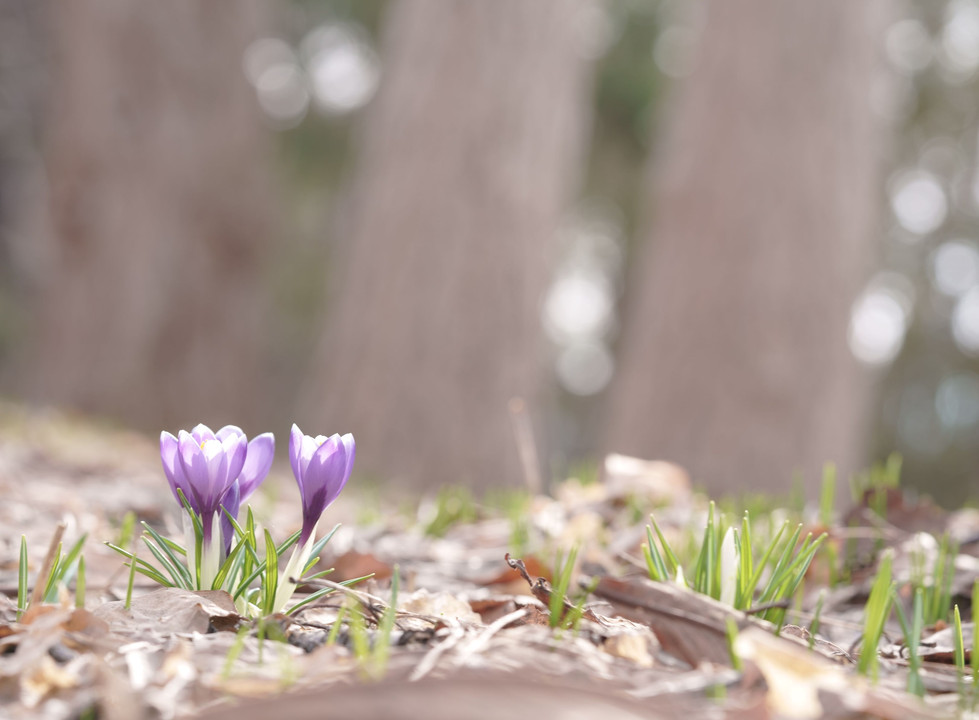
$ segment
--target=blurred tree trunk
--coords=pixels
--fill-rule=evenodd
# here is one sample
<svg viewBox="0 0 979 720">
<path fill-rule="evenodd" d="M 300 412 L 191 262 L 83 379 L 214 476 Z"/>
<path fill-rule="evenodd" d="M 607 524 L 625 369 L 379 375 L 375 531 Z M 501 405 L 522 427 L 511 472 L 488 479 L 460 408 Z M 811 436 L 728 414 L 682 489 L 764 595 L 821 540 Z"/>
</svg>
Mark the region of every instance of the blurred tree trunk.
<svg viewBox="0 0 979 720">
<path fill-rule="evenodd" d="M 884 19 L 880 4 L 830 0 L 815 3 L 756 0 L 745 3 L 709 2 L 693 74 L 681 82 L 670 118 L 661 173 L 652 196 L 655 209 L 634 277 L 622 334 L 620 367 L 610 392 L 607 448 L 631 454 L 676 460 L 689 468 L 695 481 L 712 490 L 788 490 L 793 471 L 802 469 L 812 488 L 824 461 L 832 460 L 848 470 L 864 462 L 868 393 L 867 379 L 846 346 L 849 309 L 872 260 L 879 205 L 878 148 L 881 132 L 870 104 Z"/>
<path fill-rule="evenodd" d="M 544 362 L 538 303 L 548 281 L 554 234 L 580 177 L 588 112 L 590 65 L 579 49 L 578 9 L 557 0 L 440 3 L 433 0 L 403 0 L 390 8 L 382 50 L 386 75 L 368 117 L 343 240 L 350 244 L 340 277 L 340 285 L 300 416 L 317 432 L 352 430 L 359 441 L 358 468 L 398 485 L 415 487 L 464 482 L 478 487 L 519 482 L 522 476 L 507 406 L 510 397 L 523 396 L 536 409 Z"/>
<path fill-rule="evenodd" d="M 259 3 L 206 0 L 177 3 L 123 3 L 104 0 L 62 0 L 51 7 L 53 68 L 45 150 L 52 251 L 40 293 L 34 358 L 28 370 L 35 397 L 152 426 L 207 419 L 245 423 L 254 418 L 259 402 L 263 314 L 259 276 L 263 246 L 270 235 L 269 138 L 241 68 L 243 50 L 256 36 L 264 17 Z"/>
</svg>

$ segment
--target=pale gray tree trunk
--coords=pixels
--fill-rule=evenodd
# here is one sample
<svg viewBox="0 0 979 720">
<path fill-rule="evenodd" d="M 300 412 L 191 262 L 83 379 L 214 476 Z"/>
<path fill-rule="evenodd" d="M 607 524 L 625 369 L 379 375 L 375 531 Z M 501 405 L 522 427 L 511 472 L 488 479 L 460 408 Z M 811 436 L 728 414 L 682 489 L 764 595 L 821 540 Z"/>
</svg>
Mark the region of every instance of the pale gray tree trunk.
<svg viewBox="0 0 979 720">
<path fill-rule="evenodd" d="M 390 7 L 382 49 L 384 79 L 368 117 L 342 241 L 349 244 L 338 277 L 339 290 L 302 404 L 301 418 L 316 432 L 353 431 L 358 439 L 358 467 L 400 487 L 463 482 L 482 487 L 521 482 L 521 469 L 506 404 L 514 396 L 525 398 L 532 415 L 539 407 L 542 371 L 546 370 L 539 316 L 540 297 L 547 284 L 555 231 L 579 183 L 588 113 L 590 65 L 579 49 L 579 7 L 556 0 L 473 2 L 405 0 Z"/>
<path fill-rule="evenodd" d="M 270 239 L 269 137 L 242 71 L 242 54 L 264 23 L 260 3 L 231 0 L 198 0 L 176 3 L 128 3 L 109 0 L 66 0 L 51 7 L 52 82 L 44 149 L 48 194 L 44 210 L 51 234 L 35 326 L 36 339 L 27 381 L 35 397 L 152 426 L 201 420 L 249 423 L 259 409 L 264 317 L 260 280 L 263 251 Z"/>
<path fill-rule="evenodd" d="M 677 461 L 688 467 L 694 479 L 713 491 L 754 489 L 787 490 L 794 470 L 802 470 L 813 488 L 823 462 L 831 459 L 849 471 L 864 461 L 868 394 L 867 378 L 847 349 L 849 307 L 868 271 L 878 227 L 880 126 L 870 104 L 885 16 L 877 2 L 755 0 L 741 3 L 709 2 L 692 75 L 678 83 L 653 191 L 645 237 L 631 285 L 620 350 L 621 364 L 610 393 L 607 448 L 631 454 Z"/>
</svg>

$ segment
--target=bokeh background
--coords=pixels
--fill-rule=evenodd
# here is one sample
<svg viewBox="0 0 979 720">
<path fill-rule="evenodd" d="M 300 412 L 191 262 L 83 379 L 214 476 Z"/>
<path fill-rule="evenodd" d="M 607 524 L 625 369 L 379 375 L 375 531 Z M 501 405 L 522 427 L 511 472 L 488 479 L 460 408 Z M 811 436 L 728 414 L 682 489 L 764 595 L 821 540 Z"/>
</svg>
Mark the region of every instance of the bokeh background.
<svg viewBox="0 0 979 720">
<path fill-rule="evenodd" d="M 903 454 L 905 480 L 954 505 L 974 493 L 979 451 L 979 2 L 748 1 L 744 2 L 333 0 L 190 0 L 180 3 L 126 3 L 107 0 L 1 0 L 0 5 L 0 393 L 19 401 L 70 408 L 148 431 L 230 422 L 283 437 L 294 419 L 308 432 L 355 432 L 361 477 L 408 491 L 461 482 L 482 489 L 589 471 L 609 451 L 677 461 L 711 492 L 815 490 L 825 460 L 852 474 L 894 450 Z"/>
</svg>

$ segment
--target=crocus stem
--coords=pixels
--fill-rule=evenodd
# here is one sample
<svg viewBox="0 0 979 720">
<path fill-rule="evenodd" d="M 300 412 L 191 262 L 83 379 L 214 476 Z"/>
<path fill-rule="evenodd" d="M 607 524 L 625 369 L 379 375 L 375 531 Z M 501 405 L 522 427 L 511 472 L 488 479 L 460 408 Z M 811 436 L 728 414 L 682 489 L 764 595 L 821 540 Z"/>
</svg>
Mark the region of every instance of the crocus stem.
<svg viewBox="0 0 979 720">
<path fill-rule="evenodd" d="M 289 561 L 280 576 L 273 606 L 273 613 L 281 612 L 294 593 L 303 572 L 309 560 L 315 540 L 315 532 L 313 532 L 302 546 L 295 546 Z"/>
<path fill-rule="evenodd" d="M 191 581 L 198 583 L 197 587 L 190 589 L 199 589 L 197 569 L 197 554 L 196 550 L 198 541 L 193 522 L 188 512 L 185 511 L 182 517 L 186 554 L 186 563 Z"/>
<path fill-rule="evenodd" d="M 199 589 L 210 590 L 220 568 L 223 545 L 221 538 L 221 522 L 218 514 L 214 513 L 210 519 L 211 525 L 209 537 L 205 536 L 203 540 Z"/>
</svg>

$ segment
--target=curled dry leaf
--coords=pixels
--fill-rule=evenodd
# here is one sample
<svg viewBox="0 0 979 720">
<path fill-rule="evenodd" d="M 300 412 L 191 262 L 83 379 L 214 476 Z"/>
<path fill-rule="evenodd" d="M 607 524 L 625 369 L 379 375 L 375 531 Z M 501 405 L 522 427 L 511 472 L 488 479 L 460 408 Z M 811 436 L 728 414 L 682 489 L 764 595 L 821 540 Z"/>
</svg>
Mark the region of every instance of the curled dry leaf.
<svg viewBox="0 0 979 720">
<path fill-rule="evenodd" d="M 114 629 L 121 630 L 166 633 L 204 633 L 210 630 L 235 630 L 241 619 L 235 610 L 230 595 L 223 591 L 206 591 L 194 592 L 173 588 L 164 588 L 133 599 L 131 606 L 127 611 L 122 601 L 107 603 L 94 610 L 95 616 L 111 624 Z"/>
</svg>

